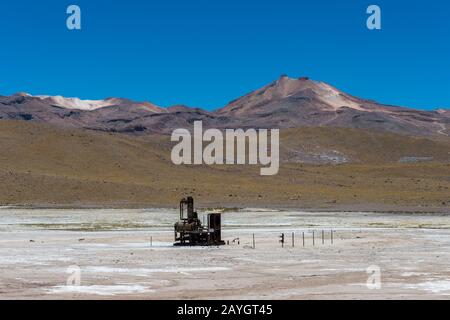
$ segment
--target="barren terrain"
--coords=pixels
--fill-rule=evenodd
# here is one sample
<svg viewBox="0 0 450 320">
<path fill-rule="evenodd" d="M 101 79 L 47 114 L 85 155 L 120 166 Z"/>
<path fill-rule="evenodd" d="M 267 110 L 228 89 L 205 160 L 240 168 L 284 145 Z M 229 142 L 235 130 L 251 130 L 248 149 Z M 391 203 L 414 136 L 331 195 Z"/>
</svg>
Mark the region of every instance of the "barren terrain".
<svg viewBox="0 0 450 320">
<path fill-rule="evenodd" d="M 0 121 L 0 205 L 14 205 L 30 207 L 103 207 L 118 208 L 173 207 L 183 196 L 192 195 L 198 204 L 207 207 L 248 207 L 301 208 L 331 210 L 344 210 L 447 211 L 450 207 L 450 141 L 444 138 L 436 139 L 412 137 L 393 134 L 341 128 L 314 128 L 288 129 L 281 132 L 281 165 L 279 174 L 271 177 L 260 177 L 259 166 L 174 166 L 169 158 L 172 145 L 169 136 L 154 135 L 141 137 L 94 132 L 89 130 L 63 129 L 48 125 L 19 121 Z"/>
<path fill-rule="evenodd" d="M 447 299 L 450 294 L 450 218 L 447 214 L 388 214 L 361 212 L 327 213 L 250 209 L 235 211 L 231 210 L 224 213 L 224 239 L 231 241 L 230 245 L 222 247 L 176 248 L 172 246 L 172 225 L 178 215 L 175 209 L 104 210 L 34 210 L 3 208 L 0 212 L 0 299 L 7 299 L 186 299 L 358 299 Z M 381 289 L 370 289 L 367 285 L 369 267 L 381 268 Z M 67 284 L 68 278 L 77 274 L 79 269 L 80 285 Z M 282 249 L 278 237 L 282 232 L 286 233 L 286 246 Z M 295 232 L 295 248 L 291 243 L 291 232 Z M 252 248 L 252 234 L 255 234 L 256 248 Z M 330 235 L 332 228 L 334 232 L 333 244 Z M 301 238 L 305 232 L 305 247 Z M 315 237 L 314 247 L 312 237 L 313 230 Z M 322 244 L 322 229 L 325 236 Z"/>
</svg>

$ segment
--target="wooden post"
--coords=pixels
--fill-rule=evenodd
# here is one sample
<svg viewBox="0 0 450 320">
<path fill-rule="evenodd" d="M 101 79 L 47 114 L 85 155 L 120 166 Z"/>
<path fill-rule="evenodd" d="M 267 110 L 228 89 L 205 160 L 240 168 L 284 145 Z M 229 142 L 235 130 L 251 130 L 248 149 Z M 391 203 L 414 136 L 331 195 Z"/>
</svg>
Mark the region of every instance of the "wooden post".
<svg viewBox="0 0 450 320">
<path fill-rule="evenodd" d="M 293 231 L 292 236 L 292 247 L 295 247 L 295 235 Z"/>
<path fill-rule="evenodd" d="M 150 245 L 152 248 L 152 236 L 150 239 Z"/>
<path fill-rule="evenodd" d="M 322 244 L 324 245 L 325 244 L 324 231 L 323 229 L 322 231 Z"/>
<path fill-rule="evenodd" d="M 315 232 L 313 229 L 312 238 L 313 242 L 313 246 L 315 246 Z"/>
<path fill-rule="evenodd" d="M 253 247 L 255 250 L 255 234 L 253 234 Z"/>
<path fill-rule="evenodd" d="M 302 241 L 303 239 L 302 243 L 303 241 L 303 247 L 305 247 L 305 234 L 303 231 L 302 236 Z"/>
<path fill-rule="evenodd" d="M 331 244 L 333 244 L 333 232 L 335 231 L 331 230 Z"/>
</svg>

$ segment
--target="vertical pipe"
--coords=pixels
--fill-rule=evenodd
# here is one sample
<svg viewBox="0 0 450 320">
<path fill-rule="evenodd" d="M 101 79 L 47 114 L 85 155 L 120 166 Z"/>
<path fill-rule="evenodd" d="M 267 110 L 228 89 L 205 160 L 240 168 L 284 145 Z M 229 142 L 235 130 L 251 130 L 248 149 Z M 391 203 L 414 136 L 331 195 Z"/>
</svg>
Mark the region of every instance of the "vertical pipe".
<svg viewBox="0 0 450 320">
<path fill-rule="evenodd" d="M 313 229 L 312 238 L 313 242 L 313 246 L 315 246 L 315 232 Z"/>
</svg>

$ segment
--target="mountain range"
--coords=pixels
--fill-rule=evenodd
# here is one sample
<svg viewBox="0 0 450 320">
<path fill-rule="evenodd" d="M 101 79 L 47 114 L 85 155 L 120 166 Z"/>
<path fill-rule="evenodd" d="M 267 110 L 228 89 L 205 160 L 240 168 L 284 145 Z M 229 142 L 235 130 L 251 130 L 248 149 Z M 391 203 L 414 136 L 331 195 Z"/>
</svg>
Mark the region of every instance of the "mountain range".
<svg viewBox="0 0 450 320">
<path fill-rule="evenodd" d="M 110 132 L 141 134 L 151 133 L 168 134 L 177 128 L 190 128 L 195 120 L 202 120 L 204 127 L 225 128 L 289 128 L 312 127 L 335 127 L 371 130 L 418 136 L 435 136 L 448 137 L 450 133 L 450 110 L 441 109 L 433 111 L 416 110 L 411 108 L 386 105 L 370 100 L 359 98 L 346 93 L 326 83 L 315 81 L 305 77 L 293 79 L 284 75 L 275 81 L 231 102 L 222 108 L 211 112 L 198 108 L 192 108 L 182 105 L 164 108 L 149 102 L 137 102 L 121 98 L 108 98 L 104 100 L 84 100 L 59 96 L 34 96 L 24 93 L 20 93 L 9 96 L 0 96 L 0 119 L 9 120 L 19 120 L 48 123 L 67 128 L 79 128 Z"/>
<path fill-rule="evenodd" d="M 149 102 L 137 102 L 121 98 L 109 98 L 102 100 L 85 100 L 55 96 L 34 96 L 24 93 L 0 97 L 0 181 L 0 205 L 90 207 L 127 207 L 172 206 L 185 195 L 193 195 L 198 203 L 207 206 L 264 206 L 363 211 L 374 210 L 448 211 L 450 204 L 450 110 L 423 111 L 386 105 L 353 96 L 325 83 L 303 78 L 295 79 L 283 76 L 271 83 L 231 102 L 222 108 L 211 111 L 179 105 L 164 108 Z M 280 172 L 277 176 L 261 177 L 258 166 L 176 166 L 170 160 L 173 144 L 167 135 L 175 128 L 191 128 L 195 120 L 203 120 L 203 127 L 230 128 L 280 128 Z"/>
</svg>

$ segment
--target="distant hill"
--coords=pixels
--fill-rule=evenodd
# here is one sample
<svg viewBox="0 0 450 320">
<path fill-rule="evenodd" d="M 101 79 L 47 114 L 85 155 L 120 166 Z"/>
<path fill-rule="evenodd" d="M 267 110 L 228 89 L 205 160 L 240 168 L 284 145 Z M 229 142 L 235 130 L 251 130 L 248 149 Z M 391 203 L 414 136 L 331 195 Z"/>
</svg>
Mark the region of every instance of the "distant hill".
<svg viewBox="0 0 450 320">
<path fill-rule="evenodd" d="M 170 160 L 171 144 L 167 136 L 157 135 L 137 136 L 61 127 L 44 123 L 24 121 L 0 121 L 0 205 L 65 206 L 101 206 L 122 207 L 175 206 L 180 197 L 190 194 L 194 195 L 200 205 L 209 207 L 224 206 L 273 206 L 282 207 L 367 210 L 372 209 L 385 210 L 409 208 L 415 210 L 448 209 L 450 205 L 449 191 L 450 185 L 450 141 L 440 140 L 387 133 L 379 133 L 368 130 L 341 128 L 313 128 L 285 129 L 281 131 L 281 166 L 279 175 L 271 177 L 260 177 L 258 167 L 248 166 L 174 166 Z"/>
<path fill-rule="evenodd" d="M 149 102 L 137 102 L 121 98 L 110 98 L 103 100 L 83 100 L 58 96 L 33 96 L 23 93 L 7 97 L 0 96 L 0 119 L 50 123 L 66 128 L 82 128 L 110 132 L 118 132 L 136 134 L 168 134 L 177 128 L 190 128 L 195 120 L 203 120 L 204 127 L 225 128 L 292 128 L 315 127 L 337 127 L 373 130 L 408 135 L 450 137 L 450 111 L 444 109 L 433 111 L 422 111 L 409 108 L 383 105 L 376 102 L 355 97 L 339 90 L 325 83 L 303 78 L 294 79 L 283 76 L 277 80 L 262 88 L 252 92 L 231 102 L 225 107 L 211 113 L 200 108 L 191 108 L 181 105 L 163 108 Z"/>
</svg>

